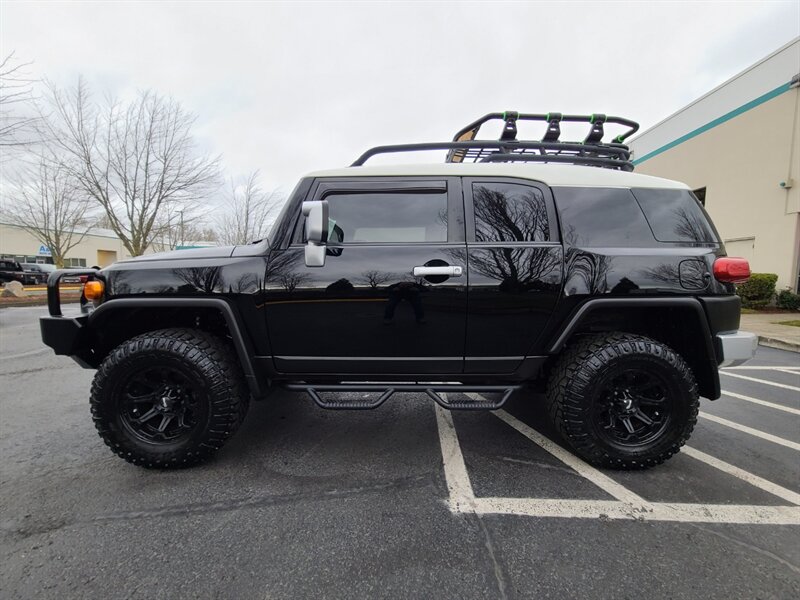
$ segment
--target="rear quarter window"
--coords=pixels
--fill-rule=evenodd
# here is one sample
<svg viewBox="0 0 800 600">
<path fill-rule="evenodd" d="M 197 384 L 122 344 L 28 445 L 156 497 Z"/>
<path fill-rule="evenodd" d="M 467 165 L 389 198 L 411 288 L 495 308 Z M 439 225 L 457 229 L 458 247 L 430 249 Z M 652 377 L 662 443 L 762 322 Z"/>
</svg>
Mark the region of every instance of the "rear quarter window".
<svg viewBox="0 0 800 600">
<path fill-rule="evenodd" d="M 700 204 L 689 190 L 635 188 L 632 191 L 646 217 L 655 239 L 661 242 L 690 243 L 712 243 L 718 241 L 717 236 L 710 223 L 708 218 Z"/>
<path fill-rule="evenodd" d="M 553 191 L 560 219 L 565 244 L 580 247 L 640 247 L 653 246 L 656 242 L 639 205 L 630 190 L 621 188 L 557 187 Z"/>
</svg>

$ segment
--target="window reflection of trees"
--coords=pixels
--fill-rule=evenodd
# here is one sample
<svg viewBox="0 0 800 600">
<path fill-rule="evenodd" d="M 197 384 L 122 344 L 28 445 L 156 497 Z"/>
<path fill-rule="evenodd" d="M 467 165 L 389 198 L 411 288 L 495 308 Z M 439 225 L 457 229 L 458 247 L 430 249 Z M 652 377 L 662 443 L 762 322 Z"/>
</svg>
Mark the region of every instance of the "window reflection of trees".
<svg viewBox="0 0 800 600">
<path fill-rule="evenodd" d="M 476 242 L 519 241 L 547 241 L 549 237 L 549 225 L 546 204 L 540 191 L 535 188 L 524 188 L 525 192 L 511 195 L 501 190 L 512 186 L 507 186 L 497 189 L 475 185 L 473 189 L 476 235 Z"/>
<path fill-rule="evenodd" d="M 484 186 L 474 186 L 473 190 L 476 231 L 476 242 L 490 243 L 547 241 L 549 237 L 549 228 L 546 204 L 540 192 L 534 188 L 527 188 L 525 192 L 511 196 L 503 191 L 510 186 L 494 189 Z M 549 289 L 558 284 L 561 264 L 560 248 L 553 246 L 509 246 L 496 248 L 475 248 L 470 253 L 468 262 L 471 270 L 499 282 L 499 290 L 507 292 L 520 292 L 535 289 Z M 458 262 L 467 263 L 466 251 L 453 249 L 448 252 Z"/>
<path fill-rule="evenodd" d="M 710 236 L 704 220 L 698 212 L 685 210 L 687 209 L 683 207 L 677 207 L 672 210 L 675 222 L 674 231 L 678 240 L 684 241 L 691 241 L 697 243 L 702 243 L 710 241 Z"/>
</svg>

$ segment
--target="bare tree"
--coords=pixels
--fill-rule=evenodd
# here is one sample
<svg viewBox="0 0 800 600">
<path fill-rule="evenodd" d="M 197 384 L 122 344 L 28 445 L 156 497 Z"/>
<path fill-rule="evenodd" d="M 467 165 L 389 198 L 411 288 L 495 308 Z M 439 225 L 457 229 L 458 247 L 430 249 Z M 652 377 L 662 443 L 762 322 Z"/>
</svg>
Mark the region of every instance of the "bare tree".
<svg viewBox="0 0 800 600">
<path fill-rule="evenodd" d="M 20 63 L 16 61 L 13 52 L 0 61 L 0 148 L 30 145 L 36 138 L 36 113 L 33 106 L 32 80 L 28 78 L 25 71 L 31 63 Z"/>
<path fill-rule="evenodd" d="M 369 270 L 361 273 L 360 279 L 368 285 L 372 289 L 377 289 L 381 285 L 391 280 L 397 276 L 393 273 L 376 270 Z"/>
<path fill-rule="evenodd" d="M 2 208 L 2 213 L 7 221 L 27 231 L 51 251 L 52 259 L 58 267 L 63 267 L 65 258 L 71 249 L 82 241 L 91 228 L 90 221 L 87 217 L 91 206 L 90 200 L 75 187 L 70 175 L 62 165 L 41 158 L 37 167 L 26 169 L 19 174 L 18 180 L 8 191 L 7 199 Z"/>
<path fill-rule="evenodd" d="M 221 243 L 227 245 L 246 244 L 262 238 L 267 234 L 271 216 L 281 203 L 281 197 L 276 191 L 268 192 L 263 190 L 259 182 L 259 171 L 254 171 L 244 179 L 236 180 L 232 178 L 230 184 L 230 191 L 225 199 L 226 203 L 221 216 L 218 220 L 218 236 Z"/>
<path fill-rule="evenodd" d="M 85 194 L 94 200 L 105 212 L 108 225 L 119 237 L 130 254 L 136 256 L 146 251 L 170 222 L 165 213 L 179 205 L 185 210 L 216 188 L 219 159 L 200 155 L 190 132 L 196 118 L 175 101 L 150 91 L 141 92 L 131 103 L 123 104 L 110 99 L 101 106 L 95 103 L 85 82 L 81 78 L 74 88 L 64 91 L 50 84 L 47 99 L 50 111 L 45 120 L 51 142 L 70 159 L 64 164 Z"/>
</svg>

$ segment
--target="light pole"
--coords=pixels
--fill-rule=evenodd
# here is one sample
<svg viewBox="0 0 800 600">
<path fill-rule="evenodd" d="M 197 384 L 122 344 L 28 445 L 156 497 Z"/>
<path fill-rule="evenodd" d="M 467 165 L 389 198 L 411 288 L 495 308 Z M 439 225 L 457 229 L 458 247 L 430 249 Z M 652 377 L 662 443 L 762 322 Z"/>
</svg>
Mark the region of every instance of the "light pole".
<svg viewBox="0 0 800 600">
<path fill-rule="evenodd" d="M 178 246 L 184 246 L 184 211 L 182 208 L 179 212 L 180 217 L 179 242 Z"/>
</svg>

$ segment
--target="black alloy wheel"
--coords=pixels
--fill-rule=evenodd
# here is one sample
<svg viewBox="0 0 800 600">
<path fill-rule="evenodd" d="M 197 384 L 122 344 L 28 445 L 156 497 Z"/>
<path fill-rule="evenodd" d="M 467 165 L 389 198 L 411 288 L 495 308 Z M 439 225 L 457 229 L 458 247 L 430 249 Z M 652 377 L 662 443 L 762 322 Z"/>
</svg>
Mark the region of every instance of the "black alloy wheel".
<svg viewBox="0 0 800 600">
<path fill-rule="evenodd" d="M 588 462 L 600 467 L 623 469 L 645 469 L 661 463 L 677 453 L 689 438 L 696 422 L 699 404 L 697 385 L 692 371 L 680 355 L 666 344 L 640 335 L 615 332 L 583 336 L 577 339 L 563 351 L 550 375 L 547 392 L 548 411 L 553 425 L 574 451 Z"/>
<path fill-rule="evenodd" d="M 186 372 L 178 368 L 169 366 L 154 366 L 132 373 L 122 385 L 122 392 L 119 397 L 120 404 L 119 411 L 121 420 L 131 433 L 143 441 L 153 443 L 175 442 L 188 437 L 194 428 L 207 417 L 207 405 L 203 390 L 197 384 Z"/>
<path fill-rule="evenodd" d="M 120 457 L 131 463 L 148 468 L 184 468 L 207 460 L 233 435 L 245 416 L 249 400 L 241 369 L 230 346 L 223 340 L 203 331 L 187 329 L 167 329 L 145 333 L 122 343 L 108 354 L 100 366 L 92 384 L 91 409 L 96 428 L 108 446 Z"/>
<path fill-rule="evenodd" d="M 657 371 L 644 367 L 640 368 L 625 367 L 621 371 L 609 373 L 599 385 L 592 414 L 594 423 L 599 435 L 609 444 L 615 444 L 625 448 L 641 447 L 658 438 L 668 426 L 672 410 L 672 398 L 668 391 L 669 387 Z"/>
</svg>

